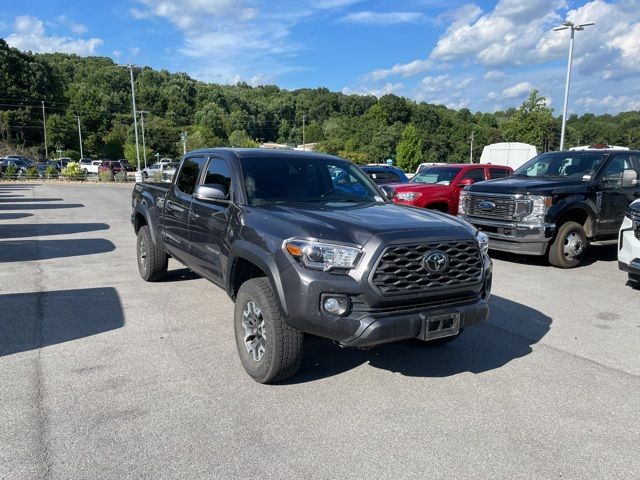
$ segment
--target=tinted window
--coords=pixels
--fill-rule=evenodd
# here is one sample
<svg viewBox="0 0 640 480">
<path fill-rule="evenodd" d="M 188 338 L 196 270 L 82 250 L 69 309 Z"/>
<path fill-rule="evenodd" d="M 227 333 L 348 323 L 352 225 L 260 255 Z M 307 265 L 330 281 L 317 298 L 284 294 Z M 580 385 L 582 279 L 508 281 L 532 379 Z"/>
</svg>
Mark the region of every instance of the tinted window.
<svg viewBox="0 0 640 480">
<path fill-rule="evenodd" d="M 500 178 L 504 178 L 508 176 L 509 176 L 509 171 L 505 169 L 501 169 L 491 168 L 490 170 L 490 174 L 492 179 Z"/>
<path fill-rule="evenodd" d="M 374 182 L 378 184 L 393 183 L 397 183 L 402 181 L 400 177 L 392 171 L 374 170 L 365 170 L 368 174 L 374 181 Z"/>
<path fill-rule="evenodd" d="M 620 188 L 622 185 L 622 176 L 625 169 L 633 169 L 634 165 L 630 154 L 623 154 L 621 155 L 617 155 L 613 158 L 611 160 L 607 166 L 603 175 L 603 180 L 606 186 L 613 188 Z"/>
<path fill-rule="evenodd" d="M 185 158 L 176 181 L 177 188 L 182 192 L 188 195 L 192 195 L 201 172 L 204 162 L 204 158 L 192 157 L 188 158 Z"/>
<path fill-rule="evenodd" d="M 426 167 L 419 173 L 414 176 L 411 180 L 412 183 L 439 184 L 442 185 L 450 185 L 451 182 L 459 172 L 459 168 L 441 167 Z"/>
<path fill-rule="evenodd" d="M 577 152 L 555 152 L 542 154 L 534 158 L 516 170 L 514 174 L 518 176 L 541 177 L 568 177 L 580 179 L 586 176 L 593 176 L 602 164 L 606 156 L 606 153 L 591 153 L 581 154 Z"/>
<path fill-rule="evenodd" d="M 475 182 L 485 181 L 484 174 L 484 169 L 474 169 L 468 171 L 463 175 L 462 179 L 471 179 Z"/>
<path fill-rule="evenodd" d="M 322 158 L 303 158 L 292 156 L 284 156 L 280 158 L 245 158 L 241 160 L 247 199 L 250 204 L 284 203 L 295 202 L 366 202 L 383 201 L 369 179 L 350 163 L 345 161 Z"/>
<path fill-rule="evenodd" d="M 231 183 L 231 170 L 226 160 L 213 158 L 209 162 L 206 174 L 204 181 L 204 185 L 214 187 L 226 193 L 225 199 L 230 199 Z"/>
</svg>

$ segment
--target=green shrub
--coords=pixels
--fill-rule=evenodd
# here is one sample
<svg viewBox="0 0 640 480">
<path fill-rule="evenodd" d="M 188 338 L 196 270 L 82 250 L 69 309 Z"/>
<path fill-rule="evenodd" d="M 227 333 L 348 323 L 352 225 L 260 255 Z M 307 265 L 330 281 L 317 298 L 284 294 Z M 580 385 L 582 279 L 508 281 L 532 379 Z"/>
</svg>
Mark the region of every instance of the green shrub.
<svg viewBox="0 0 640 480">
<path fill-rule="evenodd" d="M 119 182 L 123 182 L 123 183 L 127 181 L 127 176 L 126 172 L 122 171 L 117 173 L 116 173 L 114 177 L 114 181 Z"/>
<path fill-rule="evenodd" d="M 17 175 L 17 169 L 15 165 L 10 165 L 5 169 L 4 176 L 6 178 L 15 178 Z"/>
<path fill-rule="evenodd" d="M 153 173 L 153 181 L 156 182 L 161 182 L 163 173 L 162 171 L 158 171 Z"/>
<path fill-rule="evenodd" d="M 75 180 L 84 180 L 86 174 L 81 168 L 79 164 L 75 162 L 68 162 L 67 167 L 63 170 L 62 174 L 66 179 Z"/>
<path fill-rule="evenodd" d="M 58 177 L 58 173 L 57 169 L 54 166 L 51 165 L 47 166 L 44 173 L 45 173 L 45 177 L 49 179 Z"/>
<path fill-rule="evenodd" d="M 107 171 L 106 172 L 102 171 L 104 172 L 99 172 L 99 178 L 101 182 L 109 182 L 113 180 L 111 173 Z"/>
<path fill-rule="evenodd" d="M 39 176 L 38 171 L 36 167 L 29 167 L 26 171 L 26 175 L 28 179 L 38 178 Z"/>
</svg>

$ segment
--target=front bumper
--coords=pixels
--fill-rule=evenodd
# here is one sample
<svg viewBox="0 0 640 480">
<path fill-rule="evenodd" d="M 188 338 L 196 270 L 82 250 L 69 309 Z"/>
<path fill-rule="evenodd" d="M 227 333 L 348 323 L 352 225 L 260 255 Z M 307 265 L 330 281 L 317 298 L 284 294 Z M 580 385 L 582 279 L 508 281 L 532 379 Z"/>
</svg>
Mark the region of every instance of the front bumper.
<svg viewBox="0 0 640 480">
<path fill-rule="evenodd" d="M 475 226 L 479 230 L 487 234 L 490 240 L 489 249 L 522 254 L 542 256 L 546 254 L 548 243 L 552 240 L 555 230 L 555 224 L 521 224 L 516 222 L 512 222 L 460 215 L 461 218 Z"/>
<path fill-rule="evenodd" d="M 483 280 L 480 284 L 416 297 L 388 298 L 381 297 L 371 303 L 371 291 L 368 285 L 364 285 L 350 276 L 309 270 L 295 263 L 280 274 L 288 311 L 287 323 L 301 331 L 333 340 L 345 346 L 366 347 L 411 338 L 419 338 L 428 317 L 447 314 L 459 314 L 461 328 L 487 320 L 489 311 L 488 300 L 491 291 L 492 273 L 491 260 L 485 256 Z M 323 294 L 347 295 L 352 306 L 345 316 L 330 315 L 321 309 L 320 299 Z"/>
</svg>

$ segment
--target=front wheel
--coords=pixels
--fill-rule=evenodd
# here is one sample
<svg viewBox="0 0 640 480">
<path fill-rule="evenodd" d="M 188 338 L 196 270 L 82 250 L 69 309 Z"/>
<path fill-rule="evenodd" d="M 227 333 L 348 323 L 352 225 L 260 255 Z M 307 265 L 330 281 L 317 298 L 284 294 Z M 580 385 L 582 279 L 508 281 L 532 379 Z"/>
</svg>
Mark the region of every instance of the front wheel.
<svg viewBox="0 0 640 480">
<path fill-rule="evenodd" d="M 242 364 L 247 373 L 258 383 L 271 383 L 291 377 L 299 370 L 302 361 L 304 336 L 302 332 L 288 325 L 284 319 L 279 303 L 268 279 L 263 277 L 248 280 L 240 287 L 235 301 L 234 326 L 237 349 Z"/>
<path fill-rule="evenodd" d="M 573 268 L 578 266 L 584 258 L 588 247 L 588 241 L 583 226 L 576 222 L 570 221 L 561 225 L 556 235 L 555 239 L 549 248 L 548 259 L 551 265 L 561 268 Z"/>
</svg>

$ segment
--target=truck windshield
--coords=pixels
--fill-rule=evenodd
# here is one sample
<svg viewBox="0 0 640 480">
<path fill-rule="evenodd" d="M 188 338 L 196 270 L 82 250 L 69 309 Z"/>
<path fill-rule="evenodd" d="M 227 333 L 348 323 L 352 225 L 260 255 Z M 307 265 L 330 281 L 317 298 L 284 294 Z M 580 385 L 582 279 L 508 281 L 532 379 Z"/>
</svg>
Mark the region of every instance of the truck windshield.
<svg viewBox="0 0 640 480">
<path fill-rule="evenodd" d="M 459 169 L 455 168 L 432 167 L 430 168 L 426 168 L 422 170 L 411 179 L 411 183 L 431 184 L 450 185 L 453 180 L 459 171 Z"/>
<path fill-rule="evenodd" d="M 582 153 L 581 152 L 552 152 L 539 155 L 528 162 L 516 170 L 514 176 L 539 177 L 557 177 L 581 179 L 585 177 L 591 178 L 597 171 L 603 163 L 606 157 L 606 153 Z"/>
<path fill-rule="evenodd" d="M 253 205 L 280 203 L 313 202 L 380 202 L 384 201 L 367 176 L 351 164 L 345 161 L 321 158 L 285 156 L 276 159 L 254 158 L 242 158 L 241 163 L 248 202 Z"/>
</svg>

